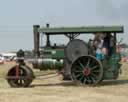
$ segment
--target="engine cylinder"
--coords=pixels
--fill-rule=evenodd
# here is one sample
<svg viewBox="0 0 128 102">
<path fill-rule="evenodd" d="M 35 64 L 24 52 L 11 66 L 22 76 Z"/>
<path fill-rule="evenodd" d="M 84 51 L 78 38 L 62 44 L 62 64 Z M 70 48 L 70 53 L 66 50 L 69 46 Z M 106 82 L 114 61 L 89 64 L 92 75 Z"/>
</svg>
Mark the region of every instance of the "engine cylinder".
<svg viewBox="0 0 128 102">
<path fill-rule="evenodd" d="M 49 59 L 36 59 L 33 63 L 33 67 L 36 69 L 44 70 L 51 69 L 56 69 L 60 70 L 62 68 L 63 64 L 63 60 L 59 60 L 53 59 L 47 58 Z M 34 65 L 35 65 L 35 66 L 34 67 Z"/>
</svg>

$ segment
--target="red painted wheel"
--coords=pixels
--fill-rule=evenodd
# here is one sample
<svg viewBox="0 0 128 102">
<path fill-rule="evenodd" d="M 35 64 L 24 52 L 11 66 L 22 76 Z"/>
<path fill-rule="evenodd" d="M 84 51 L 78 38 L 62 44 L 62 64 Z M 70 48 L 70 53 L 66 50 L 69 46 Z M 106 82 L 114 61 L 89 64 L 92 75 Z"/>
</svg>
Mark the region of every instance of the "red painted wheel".
<svg viewBox="0 0 128 102">
<path fill-rule="evenodd" d="M 79 82 L 80 84 L 91 85 L 95 85 L 97 84 L 102 80 L 103 76 L 103 68 L 101 62 L 94 57 L 92 56 L 82 56 L 80 57 L 74 61 L 72 65 L 71 70 L 72 79 L 77 83 Z"/>
</svg>

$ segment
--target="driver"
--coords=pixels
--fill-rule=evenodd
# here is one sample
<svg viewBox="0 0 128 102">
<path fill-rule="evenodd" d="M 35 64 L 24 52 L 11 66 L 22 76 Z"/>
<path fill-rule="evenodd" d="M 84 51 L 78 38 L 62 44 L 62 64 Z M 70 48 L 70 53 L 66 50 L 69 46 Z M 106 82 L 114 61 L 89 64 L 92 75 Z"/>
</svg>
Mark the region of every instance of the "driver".
<svg viewBox="0 0 128 102">
<path fill-rule="evenodd" d="M 17 62 L 21 64 L 24 64 L 24 57 L 25 55 L 23 50 L 21 48 L 17 53 Z"/>
<path fill-rule="evenodd" d="M 103 39 L 103 44 L 102 51 L 105 56 L 107 55 L 110 56 L 112 52 L 111 49 L 112 51 L 113 43 L 112 44 L 113 40 L 112 38 L 113 38 L 111 34 L 109 33 L 105 34 L 103 35 L 105 35 Z"/>
</svg>

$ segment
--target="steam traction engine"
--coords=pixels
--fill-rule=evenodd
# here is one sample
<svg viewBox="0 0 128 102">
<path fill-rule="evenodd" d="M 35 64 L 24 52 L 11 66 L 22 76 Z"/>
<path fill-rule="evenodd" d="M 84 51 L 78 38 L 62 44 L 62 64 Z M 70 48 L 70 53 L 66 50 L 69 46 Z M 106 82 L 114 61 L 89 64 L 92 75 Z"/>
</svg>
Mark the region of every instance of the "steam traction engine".
<svg viewBox="0 0 128 102">
<path fill-rule="evenodd" d="M 63 68 L 63 73 L 64 79 L 71 79 L 76 83 L 78 83 L 88 85 L 95 85 L 102 81 L 103 80 L 117 79 L 119 74 L 119 72 L 121 65 L 119 62 L 120 60 L 120 55 L 121 54 L 116 51 L 116 41 L 117 43 L 116 34 L 119 33 L 123 33 L 123 27 L 121 26 L 105 26 L 85 27 L 72 27 L 54 28 L 50 28 L 48 23 L 47 26 L 42 28 L 41 29 L 39 25 L 35 25 L 33 26 L 34 34 L 34 47 L 35 59 L 33 63 L 33 67 L 37 69 L 43 70 L 50 69 L 55 69 L 62 70 Z M 100 33 L 113 34 L 114 40 L 114 46 L 113 46 L 111 55 L 106 57 L 101 61 L 96 59 L 95 55 L 92 50 L 93 50 L 90 44 L 83 41 L 84 40 L 76 39 L 80 34 L 92 34 L 94 33 Z M 7 79 L 10 85 L 14 87 L 28 87 L 34 78 L 34 76 L 32 71 L 28 66 L 24 65 L 19 65 L 19 67 L 15 66 L 9 70 L 8 74 L 7 75 Z M 58 46 L 55 44 L 51 47 L 50 40 L 50 36 L 52 36 L 53 35 L 55 36 L 60 35 L 64 35 L 69 38 L 69 43 L 65 46 Z M 46 45 L 42 47 L 40 44 L 41 34 L 45 35 L 46 37 Z"/>
</svg>

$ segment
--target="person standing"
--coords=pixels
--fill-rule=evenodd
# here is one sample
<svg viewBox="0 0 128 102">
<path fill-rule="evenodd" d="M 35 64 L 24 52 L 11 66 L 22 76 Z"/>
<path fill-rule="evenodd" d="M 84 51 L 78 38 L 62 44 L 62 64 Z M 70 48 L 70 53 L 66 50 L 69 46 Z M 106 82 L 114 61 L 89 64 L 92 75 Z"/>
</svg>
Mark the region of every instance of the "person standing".
<svg viewBox="0 0 128 102">
<path fill-rule="evenodd" d="M 103 40 L 101 36 L 101 33 L 96 33 L 95 35 L 94 42 L 93 43 L 96 51 L 95 55 L 98 60 L 102 60 L 103 58 L 102 52 Z"/>
</svg>

